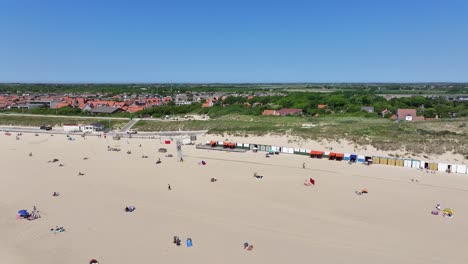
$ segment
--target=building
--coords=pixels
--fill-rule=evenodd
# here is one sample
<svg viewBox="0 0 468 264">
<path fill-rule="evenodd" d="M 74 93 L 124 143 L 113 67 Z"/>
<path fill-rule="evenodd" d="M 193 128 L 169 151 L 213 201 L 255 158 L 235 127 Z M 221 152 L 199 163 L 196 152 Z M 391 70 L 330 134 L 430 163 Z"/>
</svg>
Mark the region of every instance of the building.
<svg viewBox="0 0 468 264">
<path fill-rule="evenodd" d="M 64 131 L 67 132 L 81 132 L 81 125 L 77 124 L 64 124 L 63 127 Z"/>
<path fill-rule="evenodd" d="M 279 115 L 276 110 L 264 110 L 262 113 L 262 115 Z"/>
<path fill-rule="evenodd" d="M 455 101 L 464 102 L 468 102 L 468 96 L 458 96 L 453 100 Z"/>
<path fill-rule="evenodd" d="M 121 109 L 117 107 L 101 106 L 103 107 L 96 107 L 91 109 L 90 112 L 96 114 L 111 114 L 115 113 L 119 111 L 121 111 Z"/>
<path fill-rule="evenodd" d="M 303 113 L 302 109 L 291 109 L 285 108 L 277 111 L 280 116 L 293 115 L 299 115 Z"/>
<path fill-rule="evenodd" d="M 361 106 L 361 111 L 364 111 L 368 113 L 374 113 L 374 107 L 367 106 L 363 106 L 362 108 Z"/>
<path fill-rule="evenodd" d="M 317 107 L 317 109 L 326 109 L 328 106 L 324 104 L 318 104 Z"/>
<path fill-rule="evenodd" d="M 420 121 L 424 120 L 424 117 L 418 116 L 417 117 L 416 109 L 398 109 L 397 112 L 396 118 L 400 121 Z"/>
</svg>

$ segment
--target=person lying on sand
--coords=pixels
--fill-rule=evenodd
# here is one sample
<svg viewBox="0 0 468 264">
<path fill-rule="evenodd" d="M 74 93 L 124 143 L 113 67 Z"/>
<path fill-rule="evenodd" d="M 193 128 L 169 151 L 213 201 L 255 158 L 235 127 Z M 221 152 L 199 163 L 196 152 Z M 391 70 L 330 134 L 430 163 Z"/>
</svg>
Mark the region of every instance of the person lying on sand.
<svg viewBox="0 0 468 264">
<path fill-rule="evenodd" d="M 29 157 L 32 157 L 33 156 L 32 151 L 30 154 L 29 152 Z"/>
<path fill-rule="evenodd" d="M 210 182 L 211 181 L 212 182 L 216 182 L 218 180 L 215 178 L 211 178 Z"/>
<path fill-rule="evenodd" d="M 80 172 L 79 171 L 78 176 L 84 176 L 84 173 Z"/>
<path fill-rule="evenodd" d="M 255 172 L 253 177 L 254 177 L 258 179 L 262 179 L 264 177 L 260 175 L 259 175 Z"/>
<path fill-rule="evenodd" d="M 65 229 L 62 227 L 55 226 L 57 227 L 55 228 L 51 228 L 50 232 L 51 231 L 55 233 L 58 233 L 65 232 Z"/>
<path fill-rule="evenodd" d="M 59 167 L 63 167 L 64 165 L 63 164 L 59 164 Z"/>
</svg>

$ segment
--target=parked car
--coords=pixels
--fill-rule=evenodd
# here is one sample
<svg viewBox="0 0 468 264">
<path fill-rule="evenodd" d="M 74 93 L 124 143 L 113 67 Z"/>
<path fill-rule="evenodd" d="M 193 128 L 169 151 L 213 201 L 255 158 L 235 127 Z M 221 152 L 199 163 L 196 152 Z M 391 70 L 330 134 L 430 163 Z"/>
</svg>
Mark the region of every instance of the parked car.
<svg viewBox="0 0 468 264">
<path fill-rule="evenodd" d="M 126 132 L 129 134 L 137 134 L 137 131 L 135 130 L 130 130 Z"/>
<path fill-rule="evenodd" d="M 52 130 L 52 127 L 47 125 L 42 125 L 44 126 L 40 126 L 40 129 L 50 131 L 48 130 Z"/>
</svg>

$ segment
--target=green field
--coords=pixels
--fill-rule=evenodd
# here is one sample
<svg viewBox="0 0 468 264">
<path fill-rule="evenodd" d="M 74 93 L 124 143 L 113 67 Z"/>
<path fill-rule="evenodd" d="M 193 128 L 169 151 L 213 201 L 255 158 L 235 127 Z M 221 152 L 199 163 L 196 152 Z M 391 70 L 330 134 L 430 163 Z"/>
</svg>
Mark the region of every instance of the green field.
<svg viewBox="0 0 468 264">
<path fill-rule="evenodd" d="M 107 128 L 109 125 L 109 119 L 88 119 L 72 117 L 48 117 L 36 116 L 38 117 L 30 116 L 10 116 L 0 115 L 0 124 L 4 126 L 25 126 L 38 127 L 43 125 L 60 126 L 64 124 L 72 124 L 76 123 L 83 124 L 100 123 L 104 124 Z M 121 127 L 129 121 L 123 120 L 110 120 L 110 126 L 114 129 Z"/>
<path fill-rule="evenodd" d="M 259 136 L 267 134 L 286 134 L 306 139 L 323 140 L 323 139 L 339 141 L 345 139 L 361 146 L 372 145 L 378 149 L 392 151 L 403 150 L 411 154 L 441 154 L 449 151 L 468 156 L 468 118 L 450 119 L 415 122 L 407 122 L 397 123 L 388 119 L 379 118 L 347 117 L 328 116 L 315 118 L 289 117 L 226 115 L 219 118 L 203 121 L 139 121 L 133 128 L 142 131 L 166 131 L 189 130 L 206 130 L 213 134 L 229 134 L 237 136 L 245 136 L 254 135 Z"/>
</svg>

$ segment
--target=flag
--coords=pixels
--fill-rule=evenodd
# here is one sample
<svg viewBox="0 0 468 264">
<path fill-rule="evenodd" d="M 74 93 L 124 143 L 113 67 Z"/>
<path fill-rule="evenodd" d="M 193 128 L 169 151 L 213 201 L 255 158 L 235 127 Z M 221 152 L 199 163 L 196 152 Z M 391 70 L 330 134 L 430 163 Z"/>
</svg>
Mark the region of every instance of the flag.
<svg viewBox="0 0 468 264">
<path fill-rule="evenodd" d="M 311 178 L 310 179 L 310 183 L 313 185 L 315 185 L 315 180 Z"/>
</svg>

